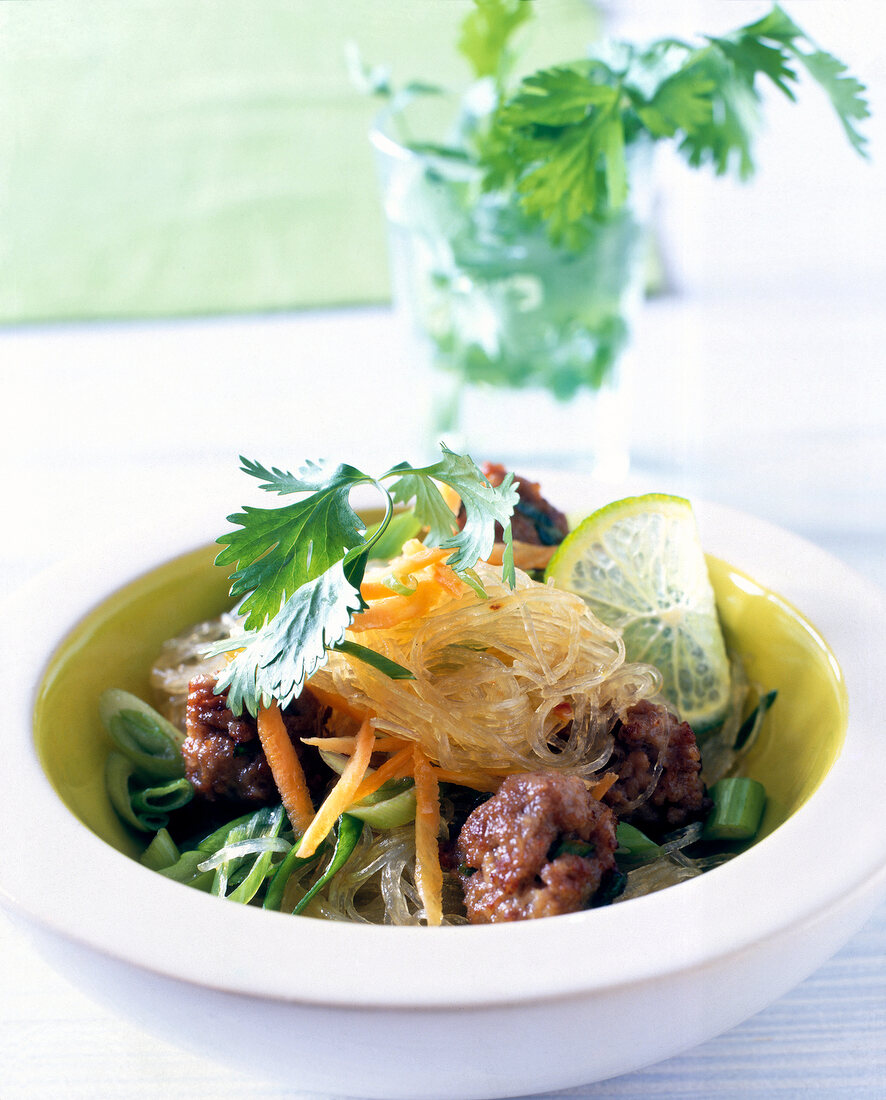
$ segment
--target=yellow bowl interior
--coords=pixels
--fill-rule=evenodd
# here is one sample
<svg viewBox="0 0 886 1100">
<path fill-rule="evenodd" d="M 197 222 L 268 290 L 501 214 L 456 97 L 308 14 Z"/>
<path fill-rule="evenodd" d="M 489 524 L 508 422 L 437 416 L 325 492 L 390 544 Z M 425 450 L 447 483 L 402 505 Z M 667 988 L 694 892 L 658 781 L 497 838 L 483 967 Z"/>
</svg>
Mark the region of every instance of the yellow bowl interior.
<svg viewBox="0 0 886 1100">
<path fill-rule="evenodd" d="M 225 573 L 212 564 L 217 547 L 207 547 L 169 561 L 113 593 L 74 628 L 52 657 L 38 693 L 34 716 L 34 734 L 40 760 L 56 792 L 82 822 L 121 852 L 137 856 L 141 843 L 119 822 L 106 797 L 103 776 L 105 757 L 110 746 L 98 717 L 98 698 L 107 687 L 123 688 L 150 701 L 148 671 L 163 642 L 193 624 L 215 616 L 229 606 Z M 813 626 L 786 601 L 718 559 L 710 558 L 709 565 L 728 646 L 743 658 L 750 680 L 765 690 L 778 689 L 778 700 L 768 714 L 762 734 L 746 758 L 745 771 L 765 784 L 768 797 L 763 836 L 781 824 L 815 791 L 838 755 L 847 729 L 846 689 L 835 657 Z"/>
</svg>

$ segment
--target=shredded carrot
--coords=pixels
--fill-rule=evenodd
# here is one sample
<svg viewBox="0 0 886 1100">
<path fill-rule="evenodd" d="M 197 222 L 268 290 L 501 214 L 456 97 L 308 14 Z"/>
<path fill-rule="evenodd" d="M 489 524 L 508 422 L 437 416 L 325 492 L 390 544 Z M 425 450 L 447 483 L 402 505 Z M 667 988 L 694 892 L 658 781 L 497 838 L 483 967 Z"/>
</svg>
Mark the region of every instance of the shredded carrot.
<svg viewBox="0 0 886 1100">
<path fill-rule="evenodd" d="M 614 784 L 618 780 L 618 775 L 613 772 L 607 772 L 590 790 L 591 796 L 598 801 L 602 799 L 607 792 Z"/>
<path fill-rule="evenodd" d="M 461 580 L 452 568 L 445 564 L 440 563 L 433 567 L 434 576 L 440 586 L 450 592 L 453 596 L 457 597 L 461 596 L 466 589 L 465 583 Z"/>
<path fill-rule="evenodd" d="M 444 500 L 454 515 L 458 514 L 461 508 L 462 501 L 458 493 L 450 486 L 444 483 L 435 482 Z"/>
<path fill-rule="evenodd" d="M 314 816 L 314 809 L 308 790 L 303 770 L 282 718 L 278 705 L 273 702 L 270 707 L 260 707 L 257 719 L 257 729 L 260 741 L 291 824 L 296 833 L 302 833 L 308 828 Z"/>
<path fill-rule="evenodd" d="M 438 837 L 440 822 L 439 790 L 437 777 L 426 756 L 417 744 L 413 747 L 416 806 L 415 828 L 416 846 L 416 885 L 423 904 L 428 926 L 440 925 L 442 921 L 442 871 L 439 858 Z"/>
<path fill-rule="evenodd" d="M 329 793 L 302 837 L 298 852 L 299 858 L 312 855 L 331 830 L 335 822 L 354 800 L 354 794 L 363 779 L 372 753 L 375 737 L 371 718 L 367 717 L 358 731 L 356 748 L 335 785 Z"/>
<path fill-rule="evenodd" d="M 418 586 L 414 594 L 409 596 L 395 595 L 377 601 L 367 610 L 355 616 L 350 629 L 356 633 L 372 629 L 386 629 L 412 618 L 421 616 L 430 609 L 440 593 L 440 586 L 433 581 L 424 580 Z"/>
<path fill-rule="evenodd" d="M 391 587 L 382 580 L 370 577 L 363 580 L 360 587 L 362 597 L 366 602 L 391 597 L 394 593 Z"/>
<path fill-rule="evenodd" d="M 368 712 L 345 697 L 334 692 L 320 688 L 309 682 L 307 688 L 318 702 L 350 717 L 361 722 L 365 720 Z"/>
<path fill-rule="evenodd" d="M 436 769 L 436 776 L 438 781 L 451 783 L 485 792 L 497 792 L 504 778 L 491 775 L 485 775 L 445 769 Z"/>
<path fill-rule="evenodd" d="M 301 739 L 303 744 L 348 756 L 354 753 L 357 743 L 357 736 L 331 736 L 327 737 L 310 737 Z M 406 746 L 411 746 L 411 742 L 391 736 L 376 738 L 373 747 L 373 752 L 395 752 Z"/>
<path fill-rule="evenodd" d="M 375 772 L 366 775 L 354 795 L 353 802 L 358 802 L 369 795 L 374 793 L 386 782 L 391 779 L 400 778 L 412 774 L 413 762 L 413 750 L 412 745 L 408 745 L 397 752 L 381 765 Z"/>
<path fill-rule="evenodd" d="M 443 561 L 454 553 L 454 548 L 426 547 L 417 540 L 409 540 L 404 546 L 402 555 L 390 563 L 391 572 L 401 582 L 411 575 L 428 566 Z"/>
</svg>

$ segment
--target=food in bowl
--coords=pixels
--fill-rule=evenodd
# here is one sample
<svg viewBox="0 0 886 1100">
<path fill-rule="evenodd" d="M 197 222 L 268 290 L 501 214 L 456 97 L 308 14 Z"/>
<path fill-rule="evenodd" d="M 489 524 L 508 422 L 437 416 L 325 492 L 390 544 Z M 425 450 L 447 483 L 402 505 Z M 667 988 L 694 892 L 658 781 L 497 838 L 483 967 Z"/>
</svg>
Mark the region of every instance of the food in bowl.
<svg viewBox="0 0 886 1100">
<path fill-rule="evenodd" d="M 351 487 L 368 478 L 352 467 L 309 466 L 295 475 L 244 462 L 269 491 L 300 494 L 296 504 L 231 517 L 242 529 L 224 537 L 219 563 L 234 567 L 232 595 L 242 597 L 236 611 L 191 628 L 165 645 L 152 673 L 166 717 L 129 693 L 112 688 L 102 697 L 102 718 L 115 747 L 106 764 L 107 791 L 129 828 L 154 836 L 140 858 L 165 876 L 238 901 L 298 914 L 384 924 L 494 923 L 568 913 L 643 894 L 700 874 L 742 850 L 755 836 L 766 808 L 764 787 L 750 775 L 736 775 L 775 695 L 768 690 L 754 706 L 738 660 L 730 667 L 690 506 L 677 498 L 654 496 L 610 504 L 569 534 L 565 518 L 531 483 L 491 466 L 482 475 L 469 460 L 444 449 L 442 462 L 418 471 L 403 464 L 374 482 L 394 479 L 383 520 L 367 531 L 347 502 Z M 705 771 L 694 731 L 681 717 L 688 711 L 703 740 Z M 395 516 L 392 504 L 412 505 Z"/>
<path fill-rule="evenodd" d="M 806 541 L 752 517 L 694 501 L 728 651 L 740 657 L 750 683 L 778 686 L 778 698 L 741 768 L 767 788 L 764 818 L 754 844 L 737 858 L 686 882 L 635 900 L 549 919 L 434 929 L 301 919 L 219 899 L 168 880 L 138 864 L 147 837 L 126 827 L 109 804 L 102 771 L 110 746 L 98 716 L 98 700 L 109 684 L 150 699 L 149 671 L 164 641 L 231 608 L 226 571 L 213 566 L 218 547 L 207 546 L 205 521 L 184 502 L 137 539 L 129 531 L 101 555 L 74 559 L 10 602 L 11 622 L 29 622 L 10 655 L 10 682 L 17 685 L 10 727 L 18 777 L 0 806 L 3 835 L 18 836 L 23 821 L 40 820 L 25 844 L 10 844 L 0 867 L 0 897 L 56 944 L 51 958 L 80 987 L 178 1045 L 187 1044 L 255 1076 L 320 1092 L 391 1098 L 495 1097 L 569 1087 L 637 1069 L 704 1041 L 771 1003 L 820 965 L 860 927 L 883 892 L 886 854 L 878 785 L 886 764 L 874 670 L 883 664 L 884 595 Z M 589 508 L 588 489 L 564 480 L 558 493 L 574 515 Z M 391 1034 L 409 1036 L 410 1059 L 390 1059 Z M 329 1059 L 330 1028 L 351 1038 Z M 213 1029 L 193 1029 L 200 1017 L 218 1021 Z"/>
</svg>

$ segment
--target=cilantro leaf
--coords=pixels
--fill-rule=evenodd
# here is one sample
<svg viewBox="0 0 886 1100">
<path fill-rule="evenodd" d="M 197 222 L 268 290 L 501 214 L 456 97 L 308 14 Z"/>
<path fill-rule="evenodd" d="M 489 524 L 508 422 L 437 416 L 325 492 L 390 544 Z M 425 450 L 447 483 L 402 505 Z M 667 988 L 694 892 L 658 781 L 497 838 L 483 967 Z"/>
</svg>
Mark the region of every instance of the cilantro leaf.
<svg viewBox="0 0 886 1100">
<path fill-rule="evenodd" d="M 736 79 L 734 66 L 721 52 L 712 48 L 710 52 L 694 60 L 694 79 L 698 80 L 700 73 L 712 86 L 710 115 L 703 119 L 700 114 L 691 127 L 682 127 L 683 136 L 678 147 L 693 168 L 709 164 L 719 176 L 735 169 L 741 179 L 748 179 L 754 171 L 753 144 L 760 120 L 759 97 L 752 84 L 742 79 Z"/>
<path fill-rule="evenodd" d="M 394 677 L 409 676 L 409 671 L 344 638 L 355 613 L 366 607 L 359 590 L 370 551 L 385 544 L 385 533 L 392 524 L 394 500 L 415 504 L 412 512 L 403 514 L 392 545 L 401 546 L 406 531 L 428 526 L 426 541 L 458 550 L 450 564 L 464 575 L 493 548 L 495 523 L 503 525 L 506 544 L 510 546 L 510 516 L 518 498 L 510 476 L 497 488 L 492 487 L 472 461 L 443 447 L 443 458 L 435 464 L 418 470 L 403 462 L 375 480 L 352 466 L 309 462 L 294 474 L 243 458 L 243 471 L 261 481 L 263 490 L 281 495 L 300 494 L 300 501 L 270 509 L 247 507 L 229 519 L 241 528 L 221 537 L 217 564 L 233 566 L 231 595 L 243 597 L 244 633 L 218 642 L 209 653 L 238 651 L 217 679 L 216 692 L 227 691 L 227 704 L 236 715 L 245 707 L 253 714 L 273 700 L 285 707 L 298 693 L 332 648 L 339 648 Z M 385 517 L 370 533 L 349 504 L 349 491 L 359 483 L 372 483 L 384 495 Z M 467 519 L 461 531 L 434 480 L 450 485 L 464 501 Z M 515 582 L 512 554 L 506 550 L 504 576 L 512 586 Z M 381 483 L 395 479 L 390 493 Z"/>
<path fill-rule="evenodd" d="M 858 131 L 854 123 L 870 117 L 870 111 L 864 95 L 866 88 L 856 78 L 848 74 L 847 66 L 831 55 L 823 51 L 817 50 L 811 53 L 798 53 L 798 58 L 810 74 L 828 94 L 851 145 L 862 156 L 868 157 L 867 138 Z"/>
<path fill-rule="evenodd" d="M 580 63 L 572 66 L 559 66 L 542 70 L 525 78 L 518 93 L 507 103 L 502 112 L 503 120 L 513 127 L 539 126 L 558 127 L 573 125 L 585 121 L 593 106 L 610 106 L 617 97 L 617 89 L 608 85 L 615 75 L 604 65 Z"/>
<path fill-rule="evenodd" d="M 337 561 L 319 576 L 303 585 L 283 603 L 278 612 L 264 628 L 242 637 L 226 639 L 212 647 L 211 654 L 242 648 L 217 678 L 216 692 L 228 691 L 227 703 L 234 714 L 240 714 L 244 705 L 254 716 L 260 704 L 269 705 L 274 699 L 284 708 L 299 694 L 305 681 L 325 660 L 326 650 L 341 642 L 355 612 L 363 606 L 359 590 L 347 577 L 342 561 Z"/>
<path fill-rule="evenodd" d="M 827 92 L 853 149 L 866 156 L 866 140 L 857 125 L 869 116 L 864 87 L 835 57 L 819 49 L 777 4 L 765 17 L 724 36 L 706 38 L 700 46 L 665 37 L 640 52 L 629 43 L 602 44 L 593 59 L 544 69 L 525 77 L 512 96 L 499 105 L 487 133 L 477 142 L 476 157 L 483 170 L 486 190 L 514 188 L 526 215 L 545 224 L 553 241 L 575 248 L 583 244 L 586 219 L 604 217 L 622 206 L 628 193 L 625 145 L 643 139 L 674 139 L 692 167 L 710 164 L 719 175 L 734 169 L 744 179 L 754 171 L 753 150 L 762 101 L 758 78 L 764 78 L 794 102 L 800 66 Z"/>
<path fill-rule="evenodd" d="M 765 74 L 790 100 L 795 101 L 796 97 L 789 84 L 797 82 L 797 72 L 789 67 L 788 60 L 783 48 L 766 45 L 760 38 L 745 32 L 738 34 L 734 40 L 727 38 L 711 38 L 707 39 L 733 64 L 736 78 L 740 78 L 752 85 L 757 73 Z"/>
<path fill-rule="evenodd" d="M 494 545 L 496 521 L 502 526 L 506 544 L 510 538 L 510 517 L 519 498 L 513 483 L 513 474 L 508 474 L 499 487 L 494 487 L 481 475 L 470 457 L 457 455 L 442 444 L 443 458 L 436 464 L 420 469 L 394 468 L 399 476 L 390 489 L 394 500 L 406 503 L 415 498 L 415 515 L 429 528 L 427 541 L 438 546 L 455 548 L 457 552 L 447 563 L 461 576 L 479 561 L 489 556 Z M 465 523 L 459 531 L 455 517 L 434 481 L 448 485 L 457 492 L 465 509 Z M 504 575 L 507 582 L 514 585 L 513 564 L 510 572 Z"/>
<path fill-rule="evenodd" d="M 504 184 L 509 173 L 527 214 L 546 221 L 552 238 L 557 242 L 570 236 L 571 227 L 604 208 L 619 209 L 628 194 L 624 148 L 623 91 L 609 68 L 596 63 L 544 69 L 523 80 L 520 91 L 501 108 L 489 140 L 495 156 L 486 183 Z M 611 87 L 604 80 L 616 81 Z"/>
<path fill-rule="evenodd" d="M 300 469 L 298 476 L 275 469 L 269 471 L 258 464 L 243 459 L 243 470 L 263 480 L 262 489 L 280 494 L 309 493 L 305 499 L 281 508 L 265 509 L 245 506 L 243 512 L 227 518 L 242 529 L 219 537 L 218 542 L 228 547 L 215 558 L 218 565 L 238 565 L 232 576 L 231 596 L 246 596 L 239 609 L 247 615 L 246 629 L 255 629 L 277 613 L 282 605 L 300 586 L 318 578 L 347 551 L 361 544 L 364 523 L 349 505 L 349 491 L 357 484 L 372 480 L 353 467 L 341 465 L 333 469 L 313 462 Z"/>
<path fill-rule="evenodd" d="M 714 76 L 702 65 L 693 64 L 664 79 L 647 103 L 638 99 L 636 106 L 637 113 L 644 125 L 654 137 L 673 137 L 679 130 L 691 134 L 711 123 L 713 111 Z"/>
</svg>

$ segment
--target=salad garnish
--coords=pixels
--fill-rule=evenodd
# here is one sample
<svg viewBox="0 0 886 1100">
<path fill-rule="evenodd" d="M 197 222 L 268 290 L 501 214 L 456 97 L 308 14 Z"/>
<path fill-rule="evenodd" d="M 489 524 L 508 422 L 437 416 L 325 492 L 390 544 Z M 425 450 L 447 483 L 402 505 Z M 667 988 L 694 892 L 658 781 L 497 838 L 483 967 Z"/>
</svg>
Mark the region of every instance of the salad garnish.
<svg viewBox="0 0 886 1100">
<path fill-rule="evenodd" d="M 482 587 L 472 568 L 493 551 L 496 524 L 502 525 L 504 546 L 503 577 L 513 588 L 514 570 L 510 518 L 518 498 L 511 474 L 498 486 L 491 485 L 468 456 L 458 455 L 441 443 L 441 461 L 418 468 L 402 461 L 375 479 L 350 465 L 308 462 L 294 474 L 241 458 L 243 472 L 260 480 L 262 490 L 283 496 L 299 495 L 298 502 L 268 509 L 246 506 L 228 519 L 240 528 L 216 540 L 227 547 L 216 558 L 217 565 L 234 567 L 230 595 L 240 598 L 239 611 L 245 617 L 243 634 L 218 642 L 211 653 L 237 652 L 217 681 L 217 692 L 227 691 L 228 706 L 236 716 L 245 708 L 252 714 L 275 701 L 283 708 L 299 694 L 305 681 L 324 661 L 328 651 L 345 643 L 348 651 L 393 676 L 404 673 L 344 636 L 355 615 L 366 607 L 359 588 L 368 562 L 392 520 L 395 505 L 409 506 L 417 525 L 427 528 L 424 544 L 456 551 L 448 559 L 449 567 L 476 590 Z M 359 485 L 372 485 L 382 496 L 385 512 L 382 522 L 370 531 L 350 503 L 350 492 Z M 462 527 L 439 486 L 444 485 L 457 494 L 463 509 Z"/>
</svg>

